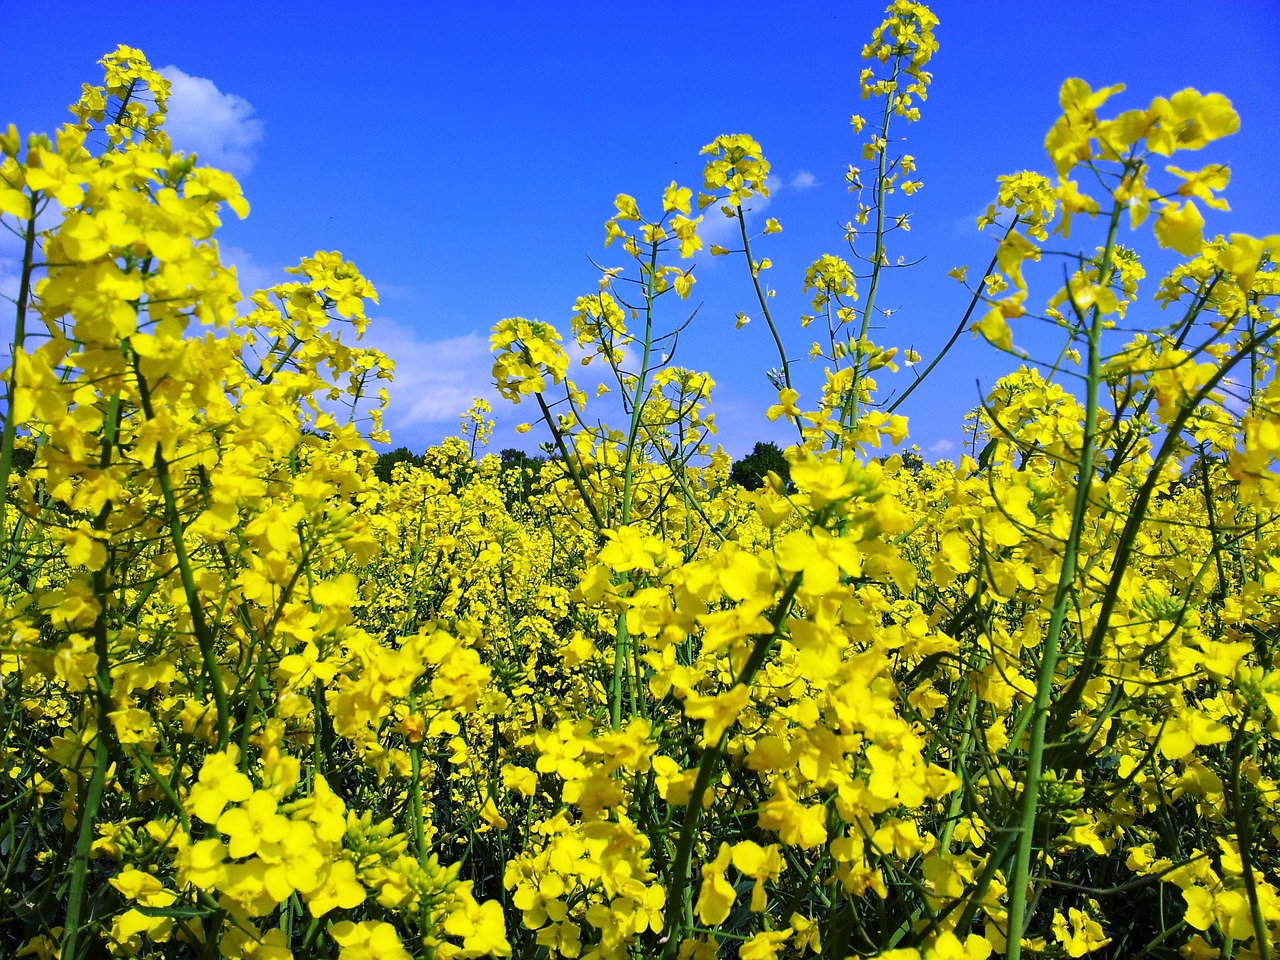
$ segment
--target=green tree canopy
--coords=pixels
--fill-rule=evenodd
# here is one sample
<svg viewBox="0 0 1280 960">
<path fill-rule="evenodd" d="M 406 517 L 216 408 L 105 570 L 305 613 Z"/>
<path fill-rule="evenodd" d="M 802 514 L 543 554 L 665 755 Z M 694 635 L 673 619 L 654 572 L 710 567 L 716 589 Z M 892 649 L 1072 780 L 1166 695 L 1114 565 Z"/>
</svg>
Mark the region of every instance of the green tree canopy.
<svg viewBox="0 0 1280 960">
<path fill-rule="evenodd" d="M 730 472 L 730 480 L 748 490 L 755 490 L 764 486 L 766 476 L 769 471 L 775 472 L 789 488 L 790 484 L 790 468 L 780 448 L 774 442 L 757 442 L 749 454 L 733 463 Z"/>
<path fill-rule="evenodd" d="M 409 462 L 416 467 L 421 467 L 423 460 L 421 456 L 412 454 L 407 447 L 402 446 L 394 450 L 380 454 L 374 468 L 374 472 L 378 479 L 385 483 L 390 482 L 394 468 L 397 464 Z"/>
</svg>

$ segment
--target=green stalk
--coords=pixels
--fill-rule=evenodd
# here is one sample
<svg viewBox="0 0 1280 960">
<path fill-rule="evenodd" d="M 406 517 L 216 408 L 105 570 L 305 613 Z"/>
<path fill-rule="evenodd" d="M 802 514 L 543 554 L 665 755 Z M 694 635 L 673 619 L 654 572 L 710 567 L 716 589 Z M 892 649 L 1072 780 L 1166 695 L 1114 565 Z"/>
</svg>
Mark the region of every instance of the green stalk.
<svg viewBox="0 0 1280 960">
<path fill-rule="evenodd" d="M 1101 335 L 1103 322 L 1100 310 L 1095 306 L 1091 312 L 1087 342 L 1088 362 L 1085 390 L 1085 418 L 1072 520 L 1038 671 L 1028 760 L 1020 815 L 1016 827 L 1017 838 L 1013 872 L 1009 883 L 1008 960 L 1020 960 L 1022 935 L 1027 907 L 1027 892 L 1041 777 L 1043 772 L 1047 728 L 1062 634 L 1071 595 L 1074 589 L 1080 542 L 1088 506 L 1094 467 L 1095 441 L 1098 429 L 1098 392 L 1101 382 Z M 1122 209 L 1118 204 L 1113 207 L 1099 272 L 1103 285 L 1109 280 L 1116 235 Z"/>
<path fill-rule="evenodd" d="M 425 864 L 428 854 L 424 825 L 424 807 L 422 795 L 421 772 L 422 738 L 419 738 L 417 742 L 411 745 L 410 753 L 412 781 L 410 787 L 410 797 L 414 846 L 418 861 Z M 417 710 L 417 696 L 411 691 L 408 704 L 411 717 Z"/>
<path fill-rule="evenodd" d="M 94 762 L 80 814 L 76 846 L 72 862 L 63 937 L 60 956 L 66 960 L 77 960 L 81 944 L 80 938 L 88 877 L 88 864 L 92 847 L 97 813 L 102 798 L 109 758 L 105 730 L 97 729 L 94 739 Z"/>
<path fill-rule="evenodd" d="M 636 379 L 627 441 L 624 453 L 623 491 L 620 520 L 622 527 L 630 523 L 634 491 L 635 453 L 644 406 L 653 345 L 654 303 L 657 295 L 654 290 L 654 281 L 657 275 L 658 242 L 651 243 L 645 290 L 645 329 L 642 347 L 640 371 Z M 623 683 L 628 677 L 627 664 L 629 657 L 630 642 L 625 613 L 618 613 L 616 620 L 613 672 L 611 687 L 611 722 L 613 730 L 620 729 L 624 688 L 629 686 L 631 713 L 636 714 L 638 692 L 634 683 Z M 628 583 L 629 577 L 623 573 L 619 585 Z"/>
<path fill-rule="evenodd" d="M 858 337 L 859 345 L 864 340 L 868 332 L 878 290 L 880 273 L 885 257 L 884 237 L 885 233 L 884 182 L 887 164 L 888 136 L 892 114 L 892 97 L 887 97 L 879 137 L 885 144 L 878 152 L 877 178 L 873 193 L 877 214 L 874 255 L 872 261 L 872 271 Z M 900 60 L 896 60 L 891 80 L 896 83 L 900 68 Z M 860 351 L 854 362 L 860 364 Z"/>
<path fill-rule="evenodd" d="M 716 774 L 732 725 L 725 728 L 716 744 L 703 752 L 694 786 L 689 796 L 672 868 L 667 900 L 669 911 L 681 910 L 680 918 L 668 931 L 662 960 L 674 960 L 684 931 L 692 924 L 691 903 L 688 893 L 688 874 L 697 827 L 703 810 L 703 796 Z M 774 610 L 771 633 L 757 635 L 751 652 L 739 675 L 730 687 L 748 686 L 765 661 L 776 640 L 784 633 L 783 626 L 791 609 L 803 575 L 797 572 L 788 583 Z"/>
<path fill-rule="evenodd" d="M 1253 826 L 1251 814 L 1245 807 L 1242 788 L 1241 767 L 1243 756 L 1244 737 L 1250 714 L 1250 707 L 1246 704 L 1232 742 L 1230 799 L 1242 866 L 1242 875 L 1249 904 L 1255 939 L 1255 947 L 1261 960 L 1271 960 L 1271 954 L 1268 929 L 1261 907 L 1254 870 L 1253 843 Z"/>
<path fill-rule="evenodd" d="M 4 535 L 7 528 L 5 524 L 8 500 L 8 481 L 12 470 L 13 450 L 16 437 L 16 424 L 12 415 L 16 393 L 16 354 L 24 347 L 27 306 L 29 302 L 34 258 L 35 230 L 35 210 L 39 197 L 38 191 L 31 195 L 32 215 L 23 232 L 24 246 L 18 295 L 16 306 L 14 334 L 10 352 L 11 360 L 6 388 L 6 409 L 9 413 L 4 417 L 3 430 L 0 439 L 0 536 Z"/>
<path fill-rule="evenodd" d="M 188 608 L 192 618 L 192 627 L 213 692 L 218 728 L 217 752 L 225 749 L 230 739 L 230 714 L 228 700 L 217 659 L 213 636 L 205 620 L 203 608 L 195 581 L 193 569 L 187 552 L 168 465 L 162 453 L 157 449 L 154 462 L 163 497 L 166 519 Z M 133 360 L 143 412 L 149 421 L 155 418 L 149 387 L 141 371 L 136 354 Z"/>
<path fill-rule="evenodd" d="M 139 746 L 134 745 L 130 752 L 151 778 L 170 803 L 182 826 L 183 831 L 189 835 L 191 834 L 190 821 L 181 800 L 177 795 L 173 785 L 162 776 L 152 761 Z"/>
<path fill-rule="evenodd" d="M 1247 347 L 1225 361 L 1182 408 L 1167 429 L 1165 439 L 1152 464 L 1125 521 L 1112 561 L 1109 584 L 1100 604 L 1096 622 L 1087 644 L 1081 666 L 1072 682 L 1057 700 L 1049 727 L 1048 741 L 1057 743 L 1065 736 L 1071 715 L 1083 696 L 1084 687 L 1101 653 L 1102 645 L 1119 593 L 1119 585 L 1131 559 L 1139 528 L 1143 521 L 1164 467 L 1173 454 L 1178 440 L 1199 404 L 1209 396 L 1238 363 L 1256 354 L 1259 343 L 1269 340 L 1280 332 L 1280 324 L 1273 324 L 1258 337 L 1250 337 Z"/>
<path fill-rule="evenodd" d="M 636 381 L 624 461 L 624 485 L 621 518 L 621 524 L 625 526 L 630 520 L 633 493 L 635 448 L 643 411 L 653 344 L 653 309 L 656 296 L 653 287 L 657 266 L 658 243 L 654 242 L 651 246 L 644 297 L 645 301 L 645 326 L 640 369 Z"/>
<path fill-rule="evenodd" d="M 595 503 L 588 494 L 583 480 L 569 452 L 562 434 L 556 426 L 554 418 L 542 395 L 539 393 L 534 395 L 555 442 L 564 460 L 564 466 L 599 532 L 603 531 L 606 526 Z"/>
<path fill-rule="evenodd" d="M 876 211 L 875 247 L 872 259 L 872 269 L 853 359 L 854 379 L 844 400 L 841 415 L 841 427 L 847 431 L 858 418 L 862 380 L 863 346 L 870 328 L 870 322 L 877 296 L 882 267 L 885 261 L 885 204 L 884 183 L 887 170 L 888 136 L 891 123 L 893 97 L 886 97 L 879 138 L 885 143 L 878 152 L 877 177 L 873 192 L 873 199 Z M 895 59 L 891 80 L 896 83 L 901 64 L 901 59 Z M 838 441 L 843 450 L 845 435 L 843 431 Z"/>
<path fill-rule="evenodd" d="M 611 728 L 615 730 L 621 729 L 621 719 L 625 668 L 627 656 L 628 634 L 625 612 L 618 614 L 615 621 L 615 643 L 612 678 L 610 694 L 610 710 Z M 620 584 L 626 584 L 630 579 L 624 573 L 620 579 Z"/>
<path fill-rule="evenodd" d="M 89 859 L 94 838 L 96 820 L 103 793 L 110 756 L 108 741 L 111 729 L 111 669 L 107 618 L 109 614 L 109 586 L 105 571 L 100 568 L 92 573 L 94 595 L 100 607 L 93 626 L 94 645 L 97 662 L 95 680 L 96 728 L 94 738 L 94 762 L 80 814 L 75 852 L 72 861 L 61 955 L 69 960 L 76 960 L 80 947 L 80 937 L 87 890 Z M 105 470 L 110 464 L 120 410 L 119 394 L 113 394 L 109 400 L 104 422 L 99 467 Z M 95 532 L 104 531 L 111 506 L 108 501 L 92 522 Z"/>
<path fill-rule="evenodd" d="M 788 388 L 792 388 L 789 363 L 783 342 L 768 305 L 768 299 L 759 281 L 758 271 L 754 269 L 754 261 L 751 250 L 749 237 L 747 232 L 744 212 L 740 205 L 737 209 L 737 217 L 745 253 L 750 267 L 754 289 L 764 317 L 772 336 L 779 355 L 783 380 Z"/>
<path fill-rule="evenodd" d="M 972 314 L 976 307 L 982 300 L 982 286 L 980 281 L 971 298 L 970 304 L 948 341 L 928 365 L 904 391 L 885 410 L 885 414 L 892 414 L 932 372 L 954 346 L 962 332 L 967 329 Z M 992 274 L 998 263 L 998 257 L 993 255 L 983 275 L 984 277 Z M 1004 240 L 1014 231 L 1020 220 L 1015 216 L 1006 231 Z"/>
</svg>

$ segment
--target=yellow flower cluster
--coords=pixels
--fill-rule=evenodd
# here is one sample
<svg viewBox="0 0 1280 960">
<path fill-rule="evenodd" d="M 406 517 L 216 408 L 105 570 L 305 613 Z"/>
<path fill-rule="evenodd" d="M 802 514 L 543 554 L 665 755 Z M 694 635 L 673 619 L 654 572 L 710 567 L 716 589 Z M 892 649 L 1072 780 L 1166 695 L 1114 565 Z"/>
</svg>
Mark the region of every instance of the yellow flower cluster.
<svg viewBox="0 0 1280 960">
<path fill-rule="evenodd" d="M 1060 354 L 1026 361 L 997 381 L 967 421 L 968 453 L 933 465 L 906 448 L 908 423 L 872 379 L 920 357 L 869 340 L 889 234 L 907 223 L 886 210 L 892 194 L 915 195 L 914 158 L 893 153 L 888 123 L 916 118 L 936 40 L 926 7 L 896 0 L 863 55 L 889 72 L 863 82 L 866 97 L 883 98 L 863 266 L 824 254 L 801 281 L 827 331 L 812 403 L 791 367 L 743 205 L 767 190 L 768 161 L 749 136 L 710 143 L 700 210 L 717 203 L 738 225 L 745 273 L 781 358 L 769 418 L 794 425 L 797 442 L 756 491 L 731 482 L 729 458 L 712 444 L 711 378 L 672 363 L 700 240 L 691 189 L 670 184 L 648 220 L 633 196 L 619 194 L 605 231 L 631 258 L 573 304 L 571 335 L 604 386 L 590 401 L 568 376 L 568 353 L 552 325 L 514 317 L 493 328 L 494 377 L 504 397 L 538 405 L 548 458 L 483 455 L 493 424 L 483 400 L 463 415 L 462 432 L 380 482 L 372 471 L 390 361 L 360 344 L 374 288 L 336 252 L 305 257 L 288 281 L 245 298 L 214 244 L 222 207 L 248 212 L 234 180 L 173 151 L 162 131 L 165 85 L 136 50 L 119 49 L 55 138 L 0 136 L 0 216 L 25 242 L 0 454 L 1 782 L 0 953 L 22 957 L 459 958 L 494 956 L 687 960 L 873 956 L 894 960 L 984 960 L 987 956 L 1267 956 L 1280 931 L 1280 472 L 1280 280 L 1272 237 L 1201 237 L 1192 201 L 1217 206 L 1221 168 L 1169 169 L 1175 186 L 1157 194 L 1148 160 L 1202 147 L 1235 128 L 1229 103 L 1189 91 L 1107 121 L 1095 113 L 1112 94 L 1069 80 L 1047 148 L 1060 182 L 1029 172 L 1003 177 L 983 222 L 1005 231 L 970 303 L 989 306 L 975 330 L 1009 351 L 1050 232 L 1099 231 L 1097 247 L 1056 264 L 1041 318 L 1063 332 Z M 1167 321 L 1142 325 L 1144 268 L 1119 231 L 1139 227 L 1156 202 L 1155 239 L 1187 255 L 1154 289 Z M 1095 199 L 1065 176 L 1087 170 L 1104 188 Z"/>
</svg>

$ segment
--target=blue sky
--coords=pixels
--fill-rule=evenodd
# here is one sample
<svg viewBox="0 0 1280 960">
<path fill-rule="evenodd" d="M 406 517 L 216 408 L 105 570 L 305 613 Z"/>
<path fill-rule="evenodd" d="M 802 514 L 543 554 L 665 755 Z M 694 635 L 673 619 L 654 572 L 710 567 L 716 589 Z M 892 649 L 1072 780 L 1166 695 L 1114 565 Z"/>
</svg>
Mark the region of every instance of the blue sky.
<svg viewBox="0 0 1280 960">
<path fill-rule="evenodd" d="M 0 21 L 21 45 L 0 63 L 0 127 L 13 121 L 22 132 L 53 130 L 85 81 L 101 82 L 97 59 L 120 43 L 140 47 L 175 83 L 170 131 L 178 144 L 237 174 L 253 209 L 248 220 L 227 224 L 219 241 L 246 289 L 284 280 L 283 268 L 317 249 L 340 250 L 372 280 L 382 295 L 369 336 L 400 363 L 388 423 L 394 444 L 420 449 L 452 432 L 472 396 L 492 397 L 498 428 L 492 447 L 535 447 L 541 435 L 515 436 L 513 426 L 535 414 L 497 399 L 489 377 L 488 334 L 496 320 L 518 315 L 554 323 L 566 334 L 573 299 L 596 289 L 598 275 L 587 259 L 621 266 L 618 249 L 603 250 L 603 224 L 621 191 L 652 212 L 669 181 L 701 187 L 700 148 L 720 133 L 749 133 L 762 143 L 778 181 L 767 209 L 785 228 L 756 246 L 774 261 L 775 310 L 794 356 L 804 357 L 812 337 L 798 326 L 804 269 L 818 254 L 845 252 L 841 228 L 855 210 L 842 174 L 861 154 L 848 117 L 858 110 L 859 53 L 884 8 L 869 2 L 385 3 L 355 7 L 333 2 L 136 3 L 107 13 L 99 2 L 0 2 Z M 1190 86 L 1226 93 L 1242 116 L 1241 132 L 1180 163 L 1231 162 L 1230 213 L 1207 215 L 1208 232 L 1280 232 L 1275 156 L 1280 137 L 1280 11 L 1275 0 L 1028 3 L 940 0 L 935 80 L 920 123 L 902 129 L 926 187 L 898 209 L 914 212 L 912 231 L 896 252 L 925 262 L 893 277 L 878 303 L 896 308 L 877 342 L 918 349 L 927 359 L 946 339 L 967 304 L 967 294 L 945 274 L 960 263 L 980 271 L 993 243 L 972 224 L 994 195 L 997 174 L 1049 168 L 1041 143 L 1058 112 L 1057 87 L 1069 75 L 1100 85 L 1126 82 L 1117 110 Z M 713 375 L 720 442 L 737 457 L 756 440 L 788 438 L 763 412 L 775 400 L 763 373 L 777 362 L 763 322 L 734 331 L 734 316 L 754 305 L 742 262 L 700 258 L 690 305 L 702 306 L 681 347 L 681 363 Z M 980 390 L 1016 362 L 965 334 L 949 360 L 906 406 L 913 442 L 934 455 L 951 453 Z"/>
</svg>

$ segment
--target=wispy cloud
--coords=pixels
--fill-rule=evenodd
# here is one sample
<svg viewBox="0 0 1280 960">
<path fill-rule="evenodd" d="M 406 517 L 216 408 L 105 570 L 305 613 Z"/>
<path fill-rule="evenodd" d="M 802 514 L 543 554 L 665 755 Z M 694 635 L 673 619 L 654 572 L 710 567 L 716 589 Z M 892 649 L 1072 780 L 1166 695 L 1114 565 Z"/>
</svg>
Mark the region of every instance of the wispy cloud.
<svg viewBox="0 0 1280 960">
<path fill-rule="evenodd" d="M 256 262 L 254 256 L 248 251 L 231 245 L 219 244 L 219 253 L 222 264 L 235 268 L 238 283 L 241 293 L 247 298 L 255 291 L 265 289 L 275 284 L 295 280 L 293 276 L 285 274 L 283 270 L 277 270 L 262 266 Z"/>
<path fill-rule="evenodd" d="M 956 450 L 958 445 L 953 441 L 948 439 L 943 439 L 933 444 L 926 448 L 926 452 L 935 457 L 942 457 Z"/>
<path fill-rule="evenodd" d="M 255 148 L 263 135 L 263 123 L 255 115 L 255 109 L 247 100 L 234 94 L 224 93 L 210 79 L 192 76 L 170 64 L 159 71 L 171 84 L 165 128 L 176 149 L 198 153 L 202 162 L 239 175 L 247 174 L 252 168 L 255 158 Z"/>
<path fill-rule="evenodd" d="M 712 205 L 707 208 L 699 233 L 704 242 L 704 251 L 708 250 L 712 244 L 734 248 L 741 247 L 739 229 L 736 218 L 723 216 L 720 205 Z M 773 196 L 785 187 L 783 181 L 774 175 L 768 175 L 765 184 L 769 192 L 769 196 L 757 194 L 744 201 L 749 224 L 769 207 Z"/>
<path fill-rule="evenodd" d="M 490 348 L 487 337 L 474 331 L 461 336 L 431 341 L 419 340 L 413 330 L 391 319 L 379 317 L 371 320 L 364 342 L 381 350 L 396 361 L 395 380 L 389 388 L 391 399 L 386 424 L 393 438 L 421 434 L 422 428 L 457 420 L 470 406 L 475 397 L 484 397 L 497 407 L 497 392 L 492 382 Z"/>
<path fill-rule="evenodd" d="M 0 297 L 15 302 L 19 292 L 20 283 L 22 248 L 18 239 L 7 231 L 0 230 Z"/>
<path fill-rule="evenodd" d="M 814 188 L 819 185 L 815 176 L 809 170 L 800 170 L 790 179 L 789 186 L 796 191 L 803 191 Z"/>
<path fill-rule="evenodd" d="M 985 206 L 967 215 L 954 219 L 952 223 L 952 229 L 955 237 L 967 240 L 982 236 L 977 227 L 977 221 L 988 211 Z M 999 232 L 988 229 L 987 233 L 995 235 L 998 239 Z"/>
</svg>

